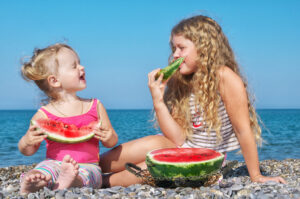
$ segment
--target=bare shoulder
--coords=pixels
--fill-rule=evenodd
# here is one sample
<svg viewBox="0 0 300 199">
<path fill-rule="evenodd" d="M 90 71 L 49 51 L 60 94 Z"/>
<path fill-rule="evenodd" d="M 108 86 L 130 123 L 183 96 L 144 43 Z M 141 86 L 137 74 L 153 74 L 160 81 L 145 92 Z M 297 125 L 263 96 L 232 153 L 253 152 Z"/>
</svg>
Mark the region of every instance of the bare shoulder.
<svg viewBox="0 0 300 199">
<path fill-rule="evenodd" d="M 98 101 L 97 99 L 97 108 L 99 116 L 99 117 L 103 117 L 103 116 L 107 115 L 107 114 L 106 110 L 104 106 L 99 99 Z"/>
<path fill-rule="evenodd" d="M 220 80 L 220 82 L 227 83 L 233 82 L 234 83 L 243 83 L 243 82 L 240 76 L 233 71 L 233 70 L 226 66 L 221 66 L 219 70 L 218 69 L 218 73 Z"/>
<path fill-rule="evenodd" d="M 223 95 L 234 92 L 242 92 L 245 90 L 244 83 L 241 77 L 228 67 L 226 66 L 222 66 L 218 71 L 218 75 L 220 80 L 219 84 L 220 94 Z"/>
<path fill-rule="evenodd" d="M 45 119 L 47 119 L 47 116 L 40 110 L 36 112 L 32 118 L 32 120 Z"/>
<path fill-rule="evenodd" d="M 101 101 L 97 99 L 97 105 L 100 110 L 105 109 L 104 106 Z"/>
</svg>

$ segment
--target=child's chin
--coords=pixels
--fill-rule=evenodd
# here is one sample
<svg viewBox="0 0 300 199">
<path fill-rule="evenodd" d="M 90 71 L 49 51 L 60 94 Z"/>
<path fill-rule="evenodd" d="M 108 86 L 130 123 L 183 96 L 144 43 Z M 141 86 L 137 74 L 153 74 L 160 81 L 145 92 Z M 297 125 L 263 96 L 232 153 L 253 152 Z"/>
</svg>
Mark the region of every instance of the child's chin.
<svg viewBox="0 0 300 199">
<path fill-rule="evenodd" d="M 88 85 L 84 85 L 80 87 L 79 91 L 84 90 L 87 86 Z"/>
</svg>

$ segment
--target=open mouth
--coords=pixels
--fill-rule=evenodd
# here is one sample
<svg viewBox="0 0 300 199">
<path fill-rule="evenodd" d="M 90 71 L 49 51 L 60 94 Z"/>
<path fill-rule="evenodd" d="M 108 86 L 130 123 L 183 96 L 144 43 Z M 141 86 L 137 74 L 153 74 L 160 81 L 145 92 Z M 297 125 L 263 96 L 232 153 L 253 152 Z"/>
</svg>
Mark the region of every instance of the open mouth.
<svg viewBox="0 0 300 199">
<path fill-rule="evenodd" d="M 85 74 L 84 72 L 81 76 L 80 74 L 80 80 L 85 80 Z"/>
</svg>

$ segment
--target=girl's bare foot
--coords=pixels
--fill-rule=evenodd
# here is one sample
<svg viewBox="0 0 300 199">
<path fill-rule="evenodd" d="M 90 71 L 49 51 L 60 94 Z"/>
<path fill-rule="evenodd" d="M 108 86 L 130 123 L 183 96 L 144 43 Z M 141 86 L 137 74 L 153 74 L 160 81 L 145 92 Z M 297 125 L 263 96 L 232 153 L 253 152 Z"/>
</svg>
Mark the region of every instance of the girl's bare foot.
<svg viewBox="0 0 300 199">
<path fill-rule="evenodd" d="M 35 192 L 42 188 L 42 187 L 46 186 L 51 178 L 51 176 L 46 176 L 43 174 L 35 170 L 33 170 L 29 172 L 21 179 L 21 183 L 20 194 L 23 195 L 27 194 L 31 192 Z"/>
<path fill-rule="evenodd" d="M 71 187 L 73 182 L 74 182 L 78 174 L 78 171 L 79 167 L 77 163 L 70 155 L 66 155 L 63 159 L 63 160 L 61 164 L 60 173 L 56 183 L 55 184 L 53 189 L 63 189 Z"/>
</svg>

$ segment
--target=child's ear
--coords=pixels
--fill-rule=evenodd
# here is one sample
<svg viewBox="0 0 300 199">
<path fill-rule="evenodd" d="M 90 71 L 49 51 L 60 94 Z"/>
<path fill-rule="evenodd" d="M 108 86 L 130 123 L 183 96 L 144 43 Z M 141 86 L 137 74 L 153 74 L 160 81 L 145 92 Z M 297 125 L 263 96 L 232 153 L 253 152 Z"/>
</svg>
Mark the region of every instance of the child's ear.
<svg viewBox="0 0 300 199">
<path fill-rule="evenodd" d="M 58 80 L 54 75 L 49 75 L 47 79 L 50 86 L 56 88 L 61 86 L 61 84 Z"/>
</svg>

